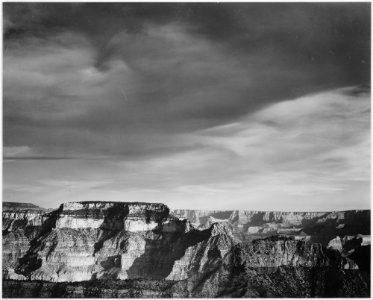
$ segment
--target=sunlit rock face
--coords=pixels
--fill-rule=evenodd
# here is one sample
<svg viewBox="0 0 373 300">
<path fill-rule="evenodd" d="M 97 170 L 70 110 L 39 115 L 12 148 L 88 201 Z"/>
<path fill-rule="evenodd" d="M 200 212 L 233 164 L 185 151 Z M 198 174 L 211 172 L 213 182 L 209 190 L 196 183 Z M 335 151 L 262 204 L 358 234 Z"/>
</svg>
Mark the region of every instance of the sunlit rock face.
<svg viewBox="0 0 373 300">
<path fill-rule="evenodd" d="M 43 211 L 17 211 L 13 212 L 5 211 L 3 213 L 3 221 L 4 219 L 2 226 L 3 230 L 14 231 L 21 227 L 30 226 L 41 226 L 46 218 L 47 218 L 47 214 L 45 216 Z"/>
<path fill-rule="evenodd" d="M 41 226 L 48 217 L 47 212 L 43 209 L 35 205 L 27 203 L 3 202 L 2 219 L 2 227 L 3 233 L 14 232 L 19 230 L 23 230 L 27 227 L 32 226 L 34 227 Z"/>
<path fill-rule="evenodd" d="M 203 225 L 208 221 L 210 216 L 212 216 L 216 218 L 217 219 L 228 219 L 233 211 L 224 211 L 202 210 L 185 210 L 175 209 L 177 210 L 172 210 L 171 213 L 172 214 L 180 219 L 187 219 L 194 225 L 198 226 Z"/>
<path fill-rule="evenodd" d="M 332 249 L 339 250 L 337 251 L 342 252 L 343 246 L 342 247 L 342 242 L 339 236 L 337 236 L 337 237 L 333 239 L 328 243 L 327 247 Z"/>
<path fill-rule="evenodd" d="M 162 204 L 150 203 L 126 203 L 104 202 L 74 202 L 70 203 L 61 204 L 59 218 L 57 219 L 56 228 L 71 228 L 75 229 L 84 228 L 101 228 L 111 230 L 121 230 L 125 229 L 128 231 L 145 231 L 153 229 L 157 226 L 159 221 L 161 221 L 168 216 L 169 211 L 168 207 Z"/>
</svg>

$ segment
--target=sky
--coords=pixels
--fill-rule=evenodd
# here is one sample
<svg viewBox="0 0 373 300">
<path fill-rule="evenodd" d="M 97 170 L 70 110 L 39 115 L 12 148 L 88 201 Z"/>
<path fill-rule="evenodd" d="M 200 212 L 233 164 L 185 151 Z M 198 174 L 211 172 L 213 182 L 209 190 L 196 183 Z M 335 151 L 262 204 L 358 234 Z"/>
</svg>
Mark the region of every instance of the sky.
<svg viewBox="0 0 373 300">
<path fill-rule="evenodd" d="M 162 202 L 173 208 L 303 211 L 322 211 L 370 208 L 370 3 L 45 3 L 3 3 L 3 201 L 30 202 L 46 208 L 54 208 L 63 202 L 92 200 Z"/>
</svg>

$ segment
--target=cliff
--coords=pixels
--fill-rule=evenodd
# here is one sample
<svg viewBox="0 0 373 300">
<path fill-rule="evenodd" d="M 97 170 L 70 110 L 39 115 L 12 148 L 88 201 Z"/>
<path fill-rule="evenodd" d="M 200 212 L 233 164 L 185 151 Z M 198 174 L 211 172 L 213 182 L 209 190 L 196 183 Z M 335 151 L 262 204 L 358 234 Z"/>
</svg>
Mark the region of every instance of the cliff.
<svg viewBox="0 0 373 300">
<path fill-rule="evenodd" d="M 2 256 L 3 276 L 4 278 L 25 279 L 24 275 L 15 273 L 15 269 L 21 259 L 28 251 L 31 245 L 31 241 L 37 237 L 40 234 L 42 226 L 49 217 L 45 210 L 35 205 L 27 203 L 3 202 L 2 221 L 2 229 L 3 233 L 2 246 L 3 251 Z"/>
<path fill-rule="evenodd" d="M 17 281 L 5 281 L 3 285 L 4 294 L 10 297 L 80 297 L 115 298 L 119 297 L 134 298 L 163 298 L 174 297 L 178 298 L 191 297 L 197 298 L 229 297 L 369 297 L 369 277 L 365 274 L 360 272 L 352 261 L 345 260 L 336 250 L 326 250 L 322 245 L 298 241 L 288 238 L 281 239 L 267 239 L 255 241 L 251 243 L 240 243 L 233 246 L 219 262 L 211 265 L 209 269 L 191 274 L 183 280 L 146 280 L 142 279 L 122 280 L 95 280 L 80 282 L 61 282 L 55 283 L 34 281 L 21 283 Z"/>
<path fill-rule="evenodd" d="M 134 203 L 85 202 L 64 204 L 55 212 L 48 214 L 47 218 L 39 229 L 40 234 L 31 241 L 24 238 L 25 232 L 34 227 L 34 216 L 29 220 L 28 215 L 24 215 L 24 223 L 25 227 L 11 228 L 4 235 L 4 249 L 10 253 L 17 252 L 12 259 L 12 264 L 4 273 L 5 279 L 21 279 L 40 280 L 56 282 L 71 282 L 95 279 L 133 279 L 137 278 L 154 279 L 164 279 L 170 276 L 174 280 L 184 279 L 186 275 L 203 269 L 211 260 L 224 255 L 234 243 L 234 238 L 226 234 L 224 230 L 217 225 L 205 230 L 197 230 L 186 220 L 180 220 L 169 215 L 169 208 L 162 204 Z M 22 251 L 18 252 L 14 249 L 22 242 Z M 214 258 L 209 256 L 209 252 L 214 253 Z M 40 220 L 46 217 L 42 215 Z"/>
<path fill-rule="evenodd" d="M 10 208 L 3 211 L 3 296 L 14 297 L 25 297 L 32 295 L 39 297 L 146 297 L 194 297 L 243 296 L 247 297 L 276 296 L 330 296 L 334 287 L 339 285 L 338 293 L 344 296 L 365 296 L 369 294 L 369 270 L 366 266 L 370 257 L 370 233 L 366 226 L 370 223 L 370 211 L 355 211 L 324 213 L 305 213 L 173 211 L 161 203 L 125 203 L 96 201 L 65 203 L 54 211 L 15 209 Z M 337 275 L 334 284 L 325 284 L 326 277 Z"/>
<path fill-rule="evenodd" d="M 252 243 L 240 243 L 232 247 L 231 251 L 225 256 L 221 264 L 214 271 L 204 275 L 200 274 L 174 284 L 171 289 L 174 297 L 271 297 L 360 297 L 369 295 L 370 284 L 368 274 L 359 272 L 357 265 L 351 260 L 340 255 L 338 251 L 325 249 L 323 245 L 299 241 L 284 236 L 283 238 L 270 238 L 253 241 Z"/>
</svg>

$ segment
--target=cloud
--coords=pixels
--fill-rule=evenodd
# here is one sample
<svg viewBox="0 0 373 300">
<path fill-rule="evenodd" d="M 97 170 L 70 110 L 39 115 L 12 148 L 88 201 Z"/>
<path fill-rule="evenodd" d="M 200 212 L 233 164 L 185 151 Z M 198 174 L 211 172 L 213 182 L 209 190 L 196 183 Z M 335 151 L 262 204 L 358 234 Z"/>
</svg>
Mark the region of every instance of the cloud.
<svg viewBox="0 0 373 300">
<path fill-rule="evenodd" d="M 23 194 L 28 193 L 26 194 L 33 193 L 39 193 L 44 191 L 44 188 L 41 186 L 36 185 L 20 184 L 10 184 L 8 183 L 3 185 L 3 190 L 7 192 L 7 193 L 18 194 L 18 193 Z"/>
<path fill-rule="evenodd" d="M 369 182 L 370 91 L 360 86 L 370 82 L 370 11 L 367 3 L 315 3 L 285 4 L 233 3 L 215 4 L 193 3 L 136 4 L 126 3 L 98 4 L 76 3 L 66 4 L 5 3 L 4 8 L 4 91 L 3 112 L 5 157 L 4 178 L 7 184 L 41 187 L 34 199 L 40 204 L 68 199 L 84 200 L 95 198 L 131 200 L 158 199 L 179 207 L 201 206 L 203 199 L 213 199 L 218 207 L 228 207 L 231 203 L 238 208 L 265 208 L 276 199 L 282 199 L 279 206 L 312 210 L 324 207 L 326 199 L 330 208 L 366 207 Z M 4 188 L 6 197 L 27 200 L 28 194 Z"/>
<path fill-rule="evenodd" d="M 206 130 L 199 131 L 188 137 L 188 140 L 200 145 L 199 149 L 191 152 L 170 156 L 149 162 L 152 174 L 168 174 L 172 180 L 168 181 L 164 176 L 162 181 L 169 188 L 206 199 L 220 195 L 228 196 L 231 192 L 233 197 L 229 201 L 241 207 L 249 204 L 251 200 L 264 201 L 260 204 L 268 209 L 273 204 L 273 197 L 281 199 L 281 205 L 289 206 L 285 204 L 291 199 L 299 198 L 299 202 L 293 208 L 298 210 L 323 207 L 323 200 L 330 196 L 331 206 L 348 207 L 368 205 L 369 194 L 370 128 L 370 106 L 369 91 L 359 88 L 344 88 L 327 92 L 319 93 L 271 105 L 232 124 L 214 127 Z M 341 195 L 364 185 L 362 196 L 359 200 L 347 199 Z M 362 91 L 357 97 L 352 91 Z M 335 194 L 341 199 L 336 199 Z"/>
<path fill-rule="evenodd" d="M 299 210 L 323 210 L 369 208 L 370 114 L 369 90 L 358 87 L 350 87 L 313 94 L 273 104 L 226 125 L 213 127 L 178 136 L 185 143 L 195 144 L 194 149 L 186 150 L 172 154 L 153 156 L 132 161 L 123 159 L 87 160 L 78 159 L 59 162 L 14 161 L 10 164 L 5 164 L 5 184 L 17 182 L 39 187 L 38 201 L 56 201 L 97 199 L 119 201 L 151 201 L 164 202 L 173 207 L 193 208 L 197 207 L 209 209 L 213 200 L 214 207 L 221 209 Z M 8 198 L 15 193 L 5 185 L 4 190 Z"/>
<path fill-rule="evenodd" d="M 3 154 L 4 158 L 13 158 L 29 156 L 33 156 L 34 154 L 29 146 L 16 146 L 14 147 L 3 147 Z"/>
<path fill-rule="evenodd" d="M 365 5 L 310 5 L 206 4 L 31 4 L 8 3 L 4 9 L 6 28 L 4 44 L 4 145 L 9 146 L 29 146 L 35 154 L 46 157 L 80 157 L 84 156 L 141 157 L 184 151 L 188 147 L 178 135 L 234 122 L 237 119 L 273 103 L 324 89 L 369 82 L 369 30 Z"/>
<path fill-rule="evenodd" d="M 238 156 L 238 160 L 247 161 L 248 169 L 254 168 L 259 172 L 266 172 L 270 174 L 279 174 L 278 179 L 283 181 L 285 173 L 289 174 L 289 182 L 302 181 L 307 184 L 307 188 L 312 190 L 312 180 L 318 181 L 314 192 L 317 191 L 317 186 L 332 186 L 333 182 L 339 187 L 345 183 L 354 180 L 369 180 L 370 140 L 370 100 L 368 92 L 357 96 L 351 96 L 350 92 L 359 88 L 346 88 L 302 97 L 294 100 L 281 102 L 267 107 L 232 125 L 212 128 L 204 131 L 201 139 L 208 145 L 227 150 Z M 248 179 L 252 175 L 248 171 Z M 238 170 L 242 169 L 238 166 Z"/>
</svg>

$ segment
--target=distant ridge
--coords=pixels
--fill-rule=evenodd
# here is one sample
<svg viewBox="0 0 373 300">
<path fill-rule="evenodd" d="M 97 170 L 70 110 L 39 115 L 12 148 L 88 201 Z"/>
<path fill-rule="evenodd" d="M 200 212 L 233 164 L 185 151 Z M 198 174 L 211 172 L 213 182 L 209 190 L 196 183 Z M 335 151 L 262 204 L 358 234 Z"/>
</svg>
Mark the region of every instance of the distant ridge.
<svg viewBox="0 0 373 300">
<path fill-rule="evenodd" d="M 3 211 L 23 211 L 27 210 L 38 211 L 45 211 L 47 210 L 31 203 L 27 203 L 11 202 L 3 202 Z"/>
</svg>

